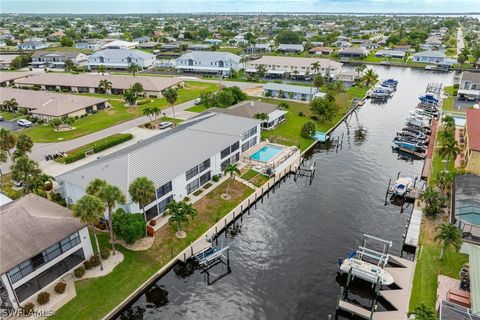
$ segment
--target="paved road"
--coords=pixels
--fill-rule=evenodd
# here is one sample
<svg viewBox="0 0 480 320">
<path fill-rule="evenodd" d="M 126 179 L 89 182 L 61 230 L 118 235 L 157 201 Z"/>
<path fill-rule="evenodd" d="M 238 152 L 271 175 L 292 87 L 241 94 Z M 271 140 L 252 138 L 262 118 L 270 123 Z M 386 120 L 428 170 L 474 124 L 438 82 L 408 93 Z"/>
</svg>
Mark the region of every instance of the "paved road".
<svg viewBox="0 0 480 320">
<path fill-rule="evenodd" d="M 58 151 L 67 151 L 76 148 L 103 138 L 138 126 L 151 120 L 146 116 L 144 116 L 92 133 L 76 139 L 52 143 L 35 143 L 30 157 L 37 161 L 45 160 L 45 155 L 55 153 Z M 220 83 L 228 87 L 237 86 L 243 90 L 259 86 L 260 85 L 257 83 L 224 81 Z M 194 105 L 194 101 L 192 100 L 175 106 L 175 113 L 177 114 Z M 193 77 L 182 77 L 187 80 L 189 79 L 197 81 L 213 83 L 219 83 L 219 80 L 214 80 L 200 79 Z M 9 172 L 11 163 L 0 165 L 0 169 L 5 173 Z M 168 118 L 172 116 L 172 111 L 170 107 L 162 110 Z"/>
<path fill-rule="evenodd" d="M 460 26 L 457 30 L 457 55 L 459 55 L 463 49 L 464 47 L 464 41 L 463 32 Z"/>
</svg>

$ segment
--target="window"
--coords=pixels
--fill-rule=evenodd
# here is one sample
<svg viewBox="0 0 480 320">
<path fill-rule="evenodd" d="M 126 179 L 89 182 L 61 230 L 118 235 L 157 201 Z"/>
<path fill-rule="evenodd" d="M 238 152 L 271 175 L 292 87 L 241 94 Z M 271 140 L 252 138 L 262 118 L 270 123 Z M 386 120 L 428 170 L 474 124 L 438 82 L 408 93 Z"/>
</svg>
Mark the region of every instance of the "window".
<svg viewBox="0 0 480 320">
<path fill-rule="evenodd" d="M 147 220 L 149 221 L 158 216 L 158 210 L 157 205 L 154 205 L 145 212 Z"/>
<path fill-rule="evenodd" d="M 239 159 L 240 153 L 237 153 L 231 157 L 230 160 L 231 160 L 230 163 L 235 163 L 239 161 Z"/>
<path fill-rule="evenodd" d="M 257 132 L 257 127 L 255 126 L 254 128 L 250 129 L 250 133 L 249 136 L 252 136 L 256 134 Z"/>
<path fill-rule="evenodd" d="M 45 251 L 46 253 L 47 260 L 50 261 L 57 257 L 61 254 L 61 248 L 59 243 L 55 244 L 50 247 Z"/>
<path fill-rule="evenodd" d="M 225 148 L 225 149 L 221 151 L 221 157 L 222 159 L 229 155 L 230 153 L 230 147 L 229 147 Z"/>
<path fill-rule="evenodd" d="M 202 172 L 211 166 L 210 159 L 207 159 L 198 166 L 198 171 L 201 172 Z"/>
<path fill-rule="evenodd" d="M 168 204 L 169 203 L 172 201 L 173 201 L 173 195 L 170 195 L 170 196 L 163 200 L 158 203 L 158 212 L 161 213 L 165 211 Z"/>
<path fill-rule="evenodd" d="M 211 171 L 208 171 L 208 172 L 204 174 L 199 178 L 200 184 L 200 186 L 202 186 L 206 183 L 211 179 Z"/>
<path fill-rule="evenodd" d="M 172 191 L 172 185 L 171 181 L 170 181 L 157 189 L 157 198 L 161 198 L 162 197 L 168 193 Z"/>
<path fill-rule="evenodd" d="M 238 142 L 234 143 L 231 147 L 230 146 L 231 152 L 233 152 L 239 149 L 239 146 L 240 142 Z"/>
<path fill-rule="evenodd" d="M 188 184 L 187 187 L 187 194 L 189 194 L 193 192 L 199 188 L 199 179 L 195 179 L 195 180 Z"/>
<path fill-rule="evenodd" d="M 66 252 L 67 251 L 81 242 L 80 238 L 78 233 L 75 233 L 64 239 L 60 242 L 62 252 Z"/>
<path fill-rule="evenodd" d="M 198 166 L 196 166 L 186 172 L 186 178 L 187 182 L 189 180 L 198 174 Z"/>
<path fill-rule="evenodd" d="M 230 158 L 227 159 L 221 163 L 221 171 L 223 172 L 230 163 Z"/>
<path fill-rule="evenodd" d="M 249 150 L 249 143 L 248 141 L 243 144 L 242 145 L 242 152 L 245 152 L 248 148 Z"/>
</svg>

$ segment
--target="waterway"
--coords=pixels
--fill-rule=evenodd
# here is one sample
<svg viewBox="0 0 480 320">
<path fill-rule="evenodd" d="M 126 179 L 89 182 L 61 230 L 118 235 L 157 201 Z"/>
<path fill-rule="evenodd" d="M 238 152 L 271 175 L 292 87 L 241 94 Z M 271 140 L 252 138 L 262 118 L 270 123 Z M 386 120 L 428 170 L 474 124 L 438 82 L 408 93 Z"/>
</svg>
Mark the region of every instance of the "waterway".
<svg viewBox="0 0 480 320">
<path fill-rule="evenodd" d="M 319 145 L 308 154 L 310 161 L 316 160 L 317 166 L 316 176 L 311 186 L 306 179 L 287 179 L 278 189 L 238 222 L 239 234 L 220 236 L 219 243 L 230 246 L 230 260 L 231 272 L 211 285 L 206 284 L 204 275 L 197 271 L 189 277 L 181 278 L 172 270 L 159 280 L 124 311 L 117 319 L 273 319 L 325 319 L 334 314 L 339 287 L 336 279 L 338 258 L 346 255 L 360 243 L 363 232 L 394 241 L 390 253 L 400 254 L 409 210 L 401 214 L 398 207 L 384 204 L 384 197 L 389 177 L 395 177 L 398 171 L 407 176 L 419 176 L 423 165 L 422 161 L 407 161 L 400 159 L 391 149 L 391 142 L 396 132 L 403 127 L 405 117 L 414 107 L 429 82 L 442 82 L 446 85 L 452 85 L 454 74 L 434 73 L 416 69 L 374 66 L 381 78 L 394 78 L 399 80 L 398 89 L 392 98 L 385 104 L 373 104 L 368 102 L 354 113 L 333 132 L 332 141 L 344 137 L 341 148 Z M 219 275 L 226 271 L 225 267 L 217 266 L 214 274 Z"/>
</svg>

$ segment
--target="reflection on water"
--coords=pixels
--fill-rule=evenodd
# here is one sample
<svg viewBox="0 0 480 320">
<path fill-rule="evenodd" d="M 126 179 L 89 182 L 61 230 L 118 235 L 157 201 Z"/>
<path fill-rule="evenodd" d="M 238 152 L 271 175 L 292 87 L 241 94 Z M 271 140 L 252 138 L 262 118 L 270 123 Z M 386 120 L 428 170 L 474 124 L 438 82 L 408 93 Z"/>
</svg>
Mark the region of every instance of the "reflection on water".
<svg viewBox="0 0 480 320">
<path fill-rule="evenodd" d="M 330 142 L 317 146 L 306 158 L 317 163 L 316 177 L 310 186 L 308 179 L 288 179 L 273 193 L 268 196 L 237 223 L 237 228 L 224 233 L 217 239 L 219 245 L 230 246 L 230 262 L 231 272 L 210 286 L 205 283 L 205 275 L 198 271 L 182 270 L 181 275 L 190 275 L 179 279 L 177 269 L 171 271 L 155 283 L 154 290 L 160 289 L 153 299 L 146 294 L 142 295 L 128 308 L 123 312 L 119 319 L 302 319 L 326 319 L 329 314 L 334 314 L 339 288 L 337 276 L 337 259 L 345 256 L 360 243 L 363 232 L 394 241 L 390 253 L 399 254 L 409 210 L 401 214 L 398 207 L 384 205 L 388 179 L 401 171 L 403 175 L 414 176 L 420 175 L 423 162 L 414 160 L 399 161 L 397 154 L 392 152 L 391 142 L 396 133 L 404 126 L 403 119 L 416 104 L 418 97 L 425 89 L 428 82 L 442 82 L 448 85 L 453 82 L 453 74 L 438 74 L 405 68 L 377 67 L 380 78 L 394 78 L 400 81 L 393 97 L 385 104 L 372 104 L 368 102 L 348 118 L 347 122 L 337 127 Z M 372 301 L 354 286 L 348 296 L 367 306 Z M 216 275 L 223 275 L 227 271 L 225 265 L 217 265 L 212 272 Z M 389 309 L 388 303 L 381 301 L 381 308 Z"/>
</svg>

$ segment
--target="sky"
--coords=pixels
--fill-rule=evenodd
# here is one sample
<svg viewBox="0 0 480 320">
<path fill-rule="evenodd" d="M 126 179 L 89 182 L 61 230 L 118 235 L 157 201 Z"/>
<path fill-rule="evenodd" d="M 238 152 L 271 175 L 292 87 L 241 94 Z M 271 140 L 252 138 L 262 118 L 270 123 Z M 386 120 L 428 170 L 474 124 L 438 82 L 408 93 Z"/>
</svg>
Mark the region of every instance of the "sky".
<svg viewBox="0 0 480 320">
<path fill-rule="evenodd" d="M 0 0 L 0 13 L 74 13 L 81 14 L 92 13 L 96 14 L 115 13 L 119 14 L 134 13 L 188 13 L 211 12 L 321 12 L 378 13 L 449 13 L 480 12 L 480 0 L 155 0 L 61 0 Z"/>
</svg>

